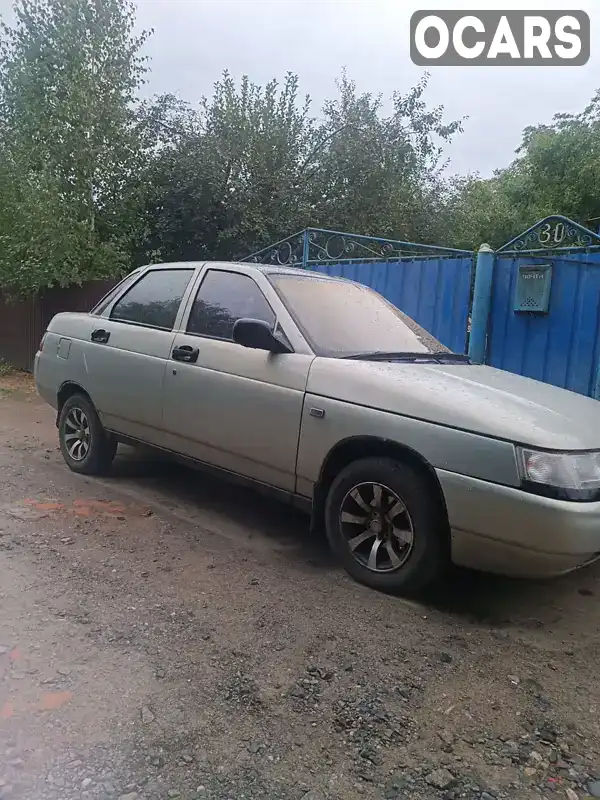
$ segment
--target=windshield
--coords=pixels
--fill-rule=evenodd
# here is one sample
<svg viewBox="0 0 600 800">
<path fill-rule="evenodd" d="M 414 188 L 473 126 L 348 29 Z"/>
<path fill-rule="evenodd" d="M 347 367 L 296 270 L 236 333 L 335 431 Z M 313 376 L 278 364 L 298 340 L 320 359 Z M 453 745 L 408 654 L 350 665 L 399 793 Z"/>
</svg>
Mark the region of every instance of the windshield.
<svg viewBox="0 0 600 800">
<path fill-rule="evenodd" d="M 316 353 L 323 356 L 338 357 L 378 352 L 420 354 L 451 352 L 406 315 L 370 288 L 353 283 L 309 276 L 278 274 L 271 274 L 269 277 L 289 311 Z"/>
</svg>

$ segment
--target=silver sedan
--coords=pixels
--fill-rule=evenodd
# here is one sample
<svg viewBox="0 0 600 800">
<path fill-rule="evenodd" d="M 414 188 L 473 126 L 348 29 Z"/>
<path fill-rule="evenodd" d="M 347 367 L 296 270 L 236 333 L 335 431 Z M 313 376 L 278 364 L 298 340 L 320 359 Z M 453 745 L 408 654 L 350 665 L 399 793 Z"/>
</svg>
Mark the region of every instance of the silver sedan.
<svg viewBox="0 0 600 800">
<path fill-rule="evenodd" d="M 61 313 L 52 319 L 36 357 L 35 373 L 39 394 L 56 409 L 60 443 L 66 464 L 76 472 L 91 474 L 109 469 L 119 442 L 143 443 L 229 478 L 249 482 L 309 511 L 314 526 L 325 532 L 333 550 L 351 576 L 377 589 L 410 592 L 436 579 L 450 562 L 509 575 L 544 576 L 563 574 L 600 556 L 600 405 L 595 400 L 539 382 L 470 362 L 466 356 L 451 352 L 373 290 L 359 284 L 306 271 L 246 264 L 189 262 L 151 265 L 134 271 L 90 313 Z"/>
</svg>

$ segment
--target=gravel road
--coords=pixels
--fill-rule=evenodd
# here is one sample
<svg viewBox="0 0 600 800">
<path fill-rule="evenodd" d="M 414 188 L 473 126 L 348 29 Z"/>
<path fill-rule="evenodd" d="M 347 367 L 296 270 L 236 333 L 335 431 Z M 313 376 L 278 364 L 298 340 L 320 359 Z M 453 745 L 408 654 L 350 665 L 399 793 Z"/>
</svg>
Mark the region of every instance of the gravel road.
<svg viewBox="0 0 600 800">
<path fill-rule="evenodd" d="M 26 378 L 3 378 L 0 389 L 0 800 L 193 800 L 357 800 L 361 798 L 467 798 L 480 800 L 600 797 L 600 567 L 593 567 L 558 581 L 527 584 L 458 572 L 418 602 L 384 596 L 355 584 L 333 564 L 322 541 L 310 537 L 304 517 L 250 492 L 124 448 L 109 479 L 87 479 L 68 472 L 58 452 L 52 411 L 39 401 Z"/>
</svg>

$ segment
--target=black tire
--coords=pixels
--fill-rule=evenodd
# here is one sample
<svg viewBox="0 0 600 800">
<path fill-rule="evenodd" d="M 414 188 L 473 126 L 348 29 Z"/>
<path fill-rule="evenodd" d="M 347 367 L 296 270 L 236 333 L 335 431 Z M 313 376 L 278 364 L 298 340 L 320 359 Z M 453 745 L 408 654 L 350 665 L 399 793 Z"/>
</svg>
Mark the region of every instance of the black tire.
<svg viewBox="0 0 600 800">
<path fill-rule="evenodd" d="M 105 431 L 93 404 L 87 396 L 82 394 L 74 394 L 65 401 L 60 413 L 58 426 L 60 447 L 64 459 L 69 468 L 74 472 L 89 475 L 102 475 L 109 472 L 117 450 L 117 441 Z M 89 432 L 83 436 L 81 447 L 74 444 L 73 434 L 82 430 Z M 73 425 L 78 421 L 88 423 L 76 429 Z M 84 444 L 88 445 L 84 454 Z"/>
<path fill-rule="evenodd" d="M 325 506 L 325 523 L 327 536 L 332 550 L 348 573 L 359 582 L 377 590 L 397 594 L 415 593 L 437 580 L 449 562 L 449 550 L 439 501 L 433 494 L 427 478 L 418 470 L 389 458 L 366 458 L 351 463 L 338 474 L 329 491 Z M 394 526 L 398 530 L 403 527 L 402 535 L 412 543 L 399 540 L 385 514 L 377 516 L 374 524 L 385 528 L 377 537 L 369 527 L 354 521 L 369 513 L 354 499 L 358 487 L 360 499 L 370 506 L 377 503 L 375 492 L 383 492 L 382 508 L 387 502 L 395 505 L 394 496 L 404 505 L 405 511 L 398 512 L 401 522 Z M 375 559 L 370 569 L 364 562 L 373 555 L 372 550 L 376 538 L 383 539 L 376 548 Z M 392 561 L 387 542 L 388 538 L 392 543 L 396 562 Z M 349 537 L 355 542 L 355 550 L 350 547 Z M 347 519 L 342 521 L 342 512 Z M 372 500 L 368 501 L 370 491 Z M 356 544 L 363 537 L 363 542 Z"/>
</svg>

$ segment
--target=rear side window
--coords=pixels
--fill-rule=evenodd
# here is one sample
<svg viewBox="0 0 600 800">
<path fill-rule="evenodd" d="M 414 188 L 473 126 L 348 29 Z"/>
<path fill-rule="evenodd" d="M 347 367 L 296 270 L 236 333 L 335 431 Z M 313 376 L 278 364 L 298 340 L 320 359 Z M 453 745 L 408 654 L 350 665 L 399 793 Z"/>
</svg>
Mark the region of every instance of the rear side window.
<svg viewBox="0 0 600 800">
<path fill-rule="evenodd" d="M 97 304 L 90 312 L 93 315 L 101 315 L 117 295 L 121 293 L 126 287 L 134 283 L 138 276 L 138 272 L 132 272 L 124 278 L 111 289 Z"/>
<path fill-rule="evenodd" d="M 194 269 L 165 269 L 163 270 L 153 270 L 145 274 L 114 306 L 111 313 L 111 319 L 171 331 L 173 327 L 182 298 L 193 274 Z"/>
<path fill-rule="evenodd" d="M 209 270 L 203 280 L 199 289 L 190 314 L 187 331 L 194 334 L 229 340 L 233 338 L 233 326 L 238 319 L 245 318 L 259 319 L 271 325 L 275 323 L 275 314 L 259 287 L 249 276 L 239 273 L 216 270 Z"/>
</svg>

